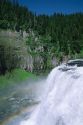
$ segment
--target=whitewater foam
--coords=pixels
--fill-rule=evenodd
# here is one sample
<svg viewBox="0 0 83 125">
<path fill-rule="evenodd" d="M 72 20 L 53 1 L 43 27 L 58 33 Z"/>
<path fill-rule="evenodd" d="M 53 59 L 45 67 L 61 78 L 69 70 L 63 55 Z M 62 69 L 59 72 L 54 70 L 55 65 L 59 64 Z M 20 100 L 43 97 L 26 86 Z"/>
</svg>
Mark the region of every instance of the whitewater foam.
<svg viewBox="0 0 83 125">
<path fill-rule="evenodd" d="M 65 71 L 59 70 L 60 67 L 56 67 L 58 68 L 53 69 L 49 76 L 48 75 L 47 84 L 48 84 L 45 95 L 41 103 L 33 113 L 30 119 L 25 121 L 22 121 L 20 125 L 83 125 L 83 69 L 82 67 L 78 67 L 74 69 L 76 70 L 69 69 L 71 70 Z"/>
</svg>

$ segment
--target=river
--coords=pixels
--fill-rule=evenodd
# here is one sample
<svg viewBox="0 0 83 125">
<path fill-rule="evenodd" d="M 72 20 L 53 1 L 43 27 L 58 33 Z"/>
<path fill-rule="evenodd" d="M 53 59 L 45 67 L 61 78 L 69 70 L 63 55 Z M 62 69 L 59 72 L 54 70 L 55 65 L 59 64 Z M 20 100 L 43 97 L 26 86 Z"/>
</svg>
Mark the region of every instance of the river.
<svg viewBox="0 0 83 125">
<path fill-rule="evenodd" d="M 46 78 L 45 77 L 41 77 L 43 78 L 40 78 L 36 80 L 30 80 L 32 79 L 27 80 L 24 82 L 20 84 L 16 84 L 13 86 L 7 88 L 3 91 L 0 91 L 0 125 L 19 125 L 20 122 L 25 119 L 29 117 L 32 112 L 37 106 L 41 101 L 43 97 L 44 91 L 46 84 L 45 85 L 46 81 L 45 83 Z"/>
</svg>

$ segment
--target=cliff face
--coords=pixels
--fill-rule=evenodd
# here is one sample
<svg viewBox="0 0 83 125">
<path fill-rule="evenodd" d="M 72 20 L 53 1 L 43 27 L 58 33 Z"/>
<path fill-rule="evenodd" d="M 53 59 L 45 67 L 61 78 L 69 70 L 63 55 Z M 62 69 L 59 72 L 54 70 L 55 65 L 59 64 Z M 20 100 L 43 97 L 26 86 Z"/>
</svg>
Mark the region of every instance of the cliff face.
<svg viewBox="0 0 83 125">
<path fill-rule="evenodd" d="M 52 54 L 51 49 L 49 49 L 48 45 L 45 44 L 41 37 L 36 35 L 33 31 L 29 31 L 27 34 L 24 30 L 24 32 L 19 32 L 8 30 L 7 31 L 1 30 L 0 33 L 0 46 L 4 46 L 4 55 L 6 68 L 12 68 L 19 67 L 26 70 L 31 72 L 35 71 L 37 72 L 41 72 L 54 67 L 58 64 L 58 60 L 55 55 L 55 53 L 53 56 L 53 52 Z M 3 57 L 3 54 L 0 50 L 0 53 Z"/>
<path fill-rule="evenodd" d="M 27 41 L 26 42 L 28 57 L 28 62 L 29 62 L 27 66 L 27 70 L 29 70 L 39 72 L 43 72 L 50 69 L 54 67 L 58 64 L 58 61 L 55 55 L 56 54 L 52 52 L 51 49 L 50 45 L 49 44 L 50 39 L 49 35 L 47 39 L 46 37 L 44 38 L 41 36 L 37 34 L 32 31 L 29 31 L 26 36 L 26 38 L 24 34 L 24 38 L 25 40 L 23 41 Z"/>
<path fill-rule="evenodd" d="M 10 71 L 14 68 L 21 67 L 21 68 L 25 68 L 26 67 L 26 63 L 25 59 L 26 60 L 28 55 L 27 54 L 27 50 L 25 42 L 23 40 L 22 35 L 21 37 L 20 33 L 8 30 L 1 30 L 0 33 L 0 53 L 1 57 L 0 62 L 0 69 L 2 69 L 2 72 L 4 68 L 4 72 L 9 71 Z"/>
</svg>

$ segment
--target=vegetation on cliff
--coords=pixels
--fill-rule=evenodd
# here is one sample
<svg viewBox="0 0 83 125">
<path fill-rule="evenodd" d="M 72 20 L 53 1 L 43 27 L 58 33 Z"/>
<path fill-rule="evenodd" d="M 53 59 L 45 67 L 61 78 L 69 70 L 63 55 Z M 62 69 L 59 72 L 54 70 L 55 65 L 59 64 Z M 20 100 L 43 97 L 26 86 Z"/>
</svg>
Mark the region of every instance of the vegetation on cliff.
<svg viewBox="0 0 83 125">
<path fill-rule="evenodd" d="M 27 35 L 27 37 L 25 40 L 25 44 L 27 44 L 23 46 L 26 46 L 24 50 L 23 51 L 22 47 L 15 47 L 12 45 L 16 39 L 12 38 L 13 41 L 11 45 L 9 44 L 9 40 L 6 41 L 4 45 L 3 42 L 2 38 L 0 38 L 0 73 L 3 74 L 7 71 L 11 71 L 13 69 L 17 67 L 21 67 L 20 63 L 19 63 L 21 58 L 22 59 L 24 63 L 24 59 L 21 57 L 26 55 L 30 55 L 30 58 L 33 58 L 31 62 L 32 63 L 33 62 L 29 67 L 24 64 L 24 68 L 28 70 L 29 68 L 32 72 L 36 67 L 39 71 L 39 66 L 40 68 L 45 70 L 53 67 L 52 63 L 54 63 L 53 61 L 56 57 L 58 61 L 57 62 L 58 64 L 64 60 L 64 58 L 78 58 L 83 57 L 83 13 L 79 13 L 67 15 L 55 13 L 54 14 L 49 16 L 47 15 L 37 15 L 32 12 L 27 9 L 29 8 L 19 5 L 19 3 L 13 0 L 2 0 L 4 1 L 0 1 L 0 29 L 8 30 L 9 29 L 13 31 L 15 31 L 20 32 L 22 38 L 23 36 L 23 31 L 26 31 Z M 18 49 L 18 51 L 22 51 L 22 53 L 17 52 L 13 50 Z M 25 52 L 26 54 L 21 55 L 27 48 L 27 52 Z M 41 60 L 40 63 L 36 60 Z M 8 52 L 6 53 L 4 53 L 4 50 Z M 30 63 L 28 60 L 27 63 Z M 17 41 L 20 43 L 18 39 Z M 10 54 L 9 52 L 10 50 L 11 52 Z M 37 64 L 41 64 L 37 66 Z M 22 44 L 19 45 L 22 46 Z M 32 68 L 33 66 L 33 70 Z"/>
</svg>

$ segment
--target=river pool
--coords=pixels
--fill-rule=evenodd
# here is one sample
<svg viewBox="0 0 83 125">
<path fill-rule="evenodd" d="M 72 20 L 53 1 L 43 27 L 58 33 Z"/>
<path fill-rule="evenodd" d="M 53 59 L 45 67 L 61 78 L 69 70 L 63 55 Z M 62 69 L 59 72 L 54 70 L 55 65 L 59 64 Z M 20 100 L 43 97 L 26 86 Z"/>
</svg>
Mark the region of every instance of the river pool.
<svg viewBox="0 0 83 125">
<path fill-rule="evenodd" d="M 24 82 L 18 85 L 16 84 L 13 86 L 11 86 L 5 89 L 6 90 L 1 90 L 0 93 L 0 125 L 19 125 L 22 120 L 27 119 L 28 119 L 33 111 L 38 106 L 41 101 L 43 97 L 44 91 L 46 84 L 45 85 L 46 81 L 46 78 L 41 78 L 37 80 L 31 80 L 31 79 Z"/>
</svg>

